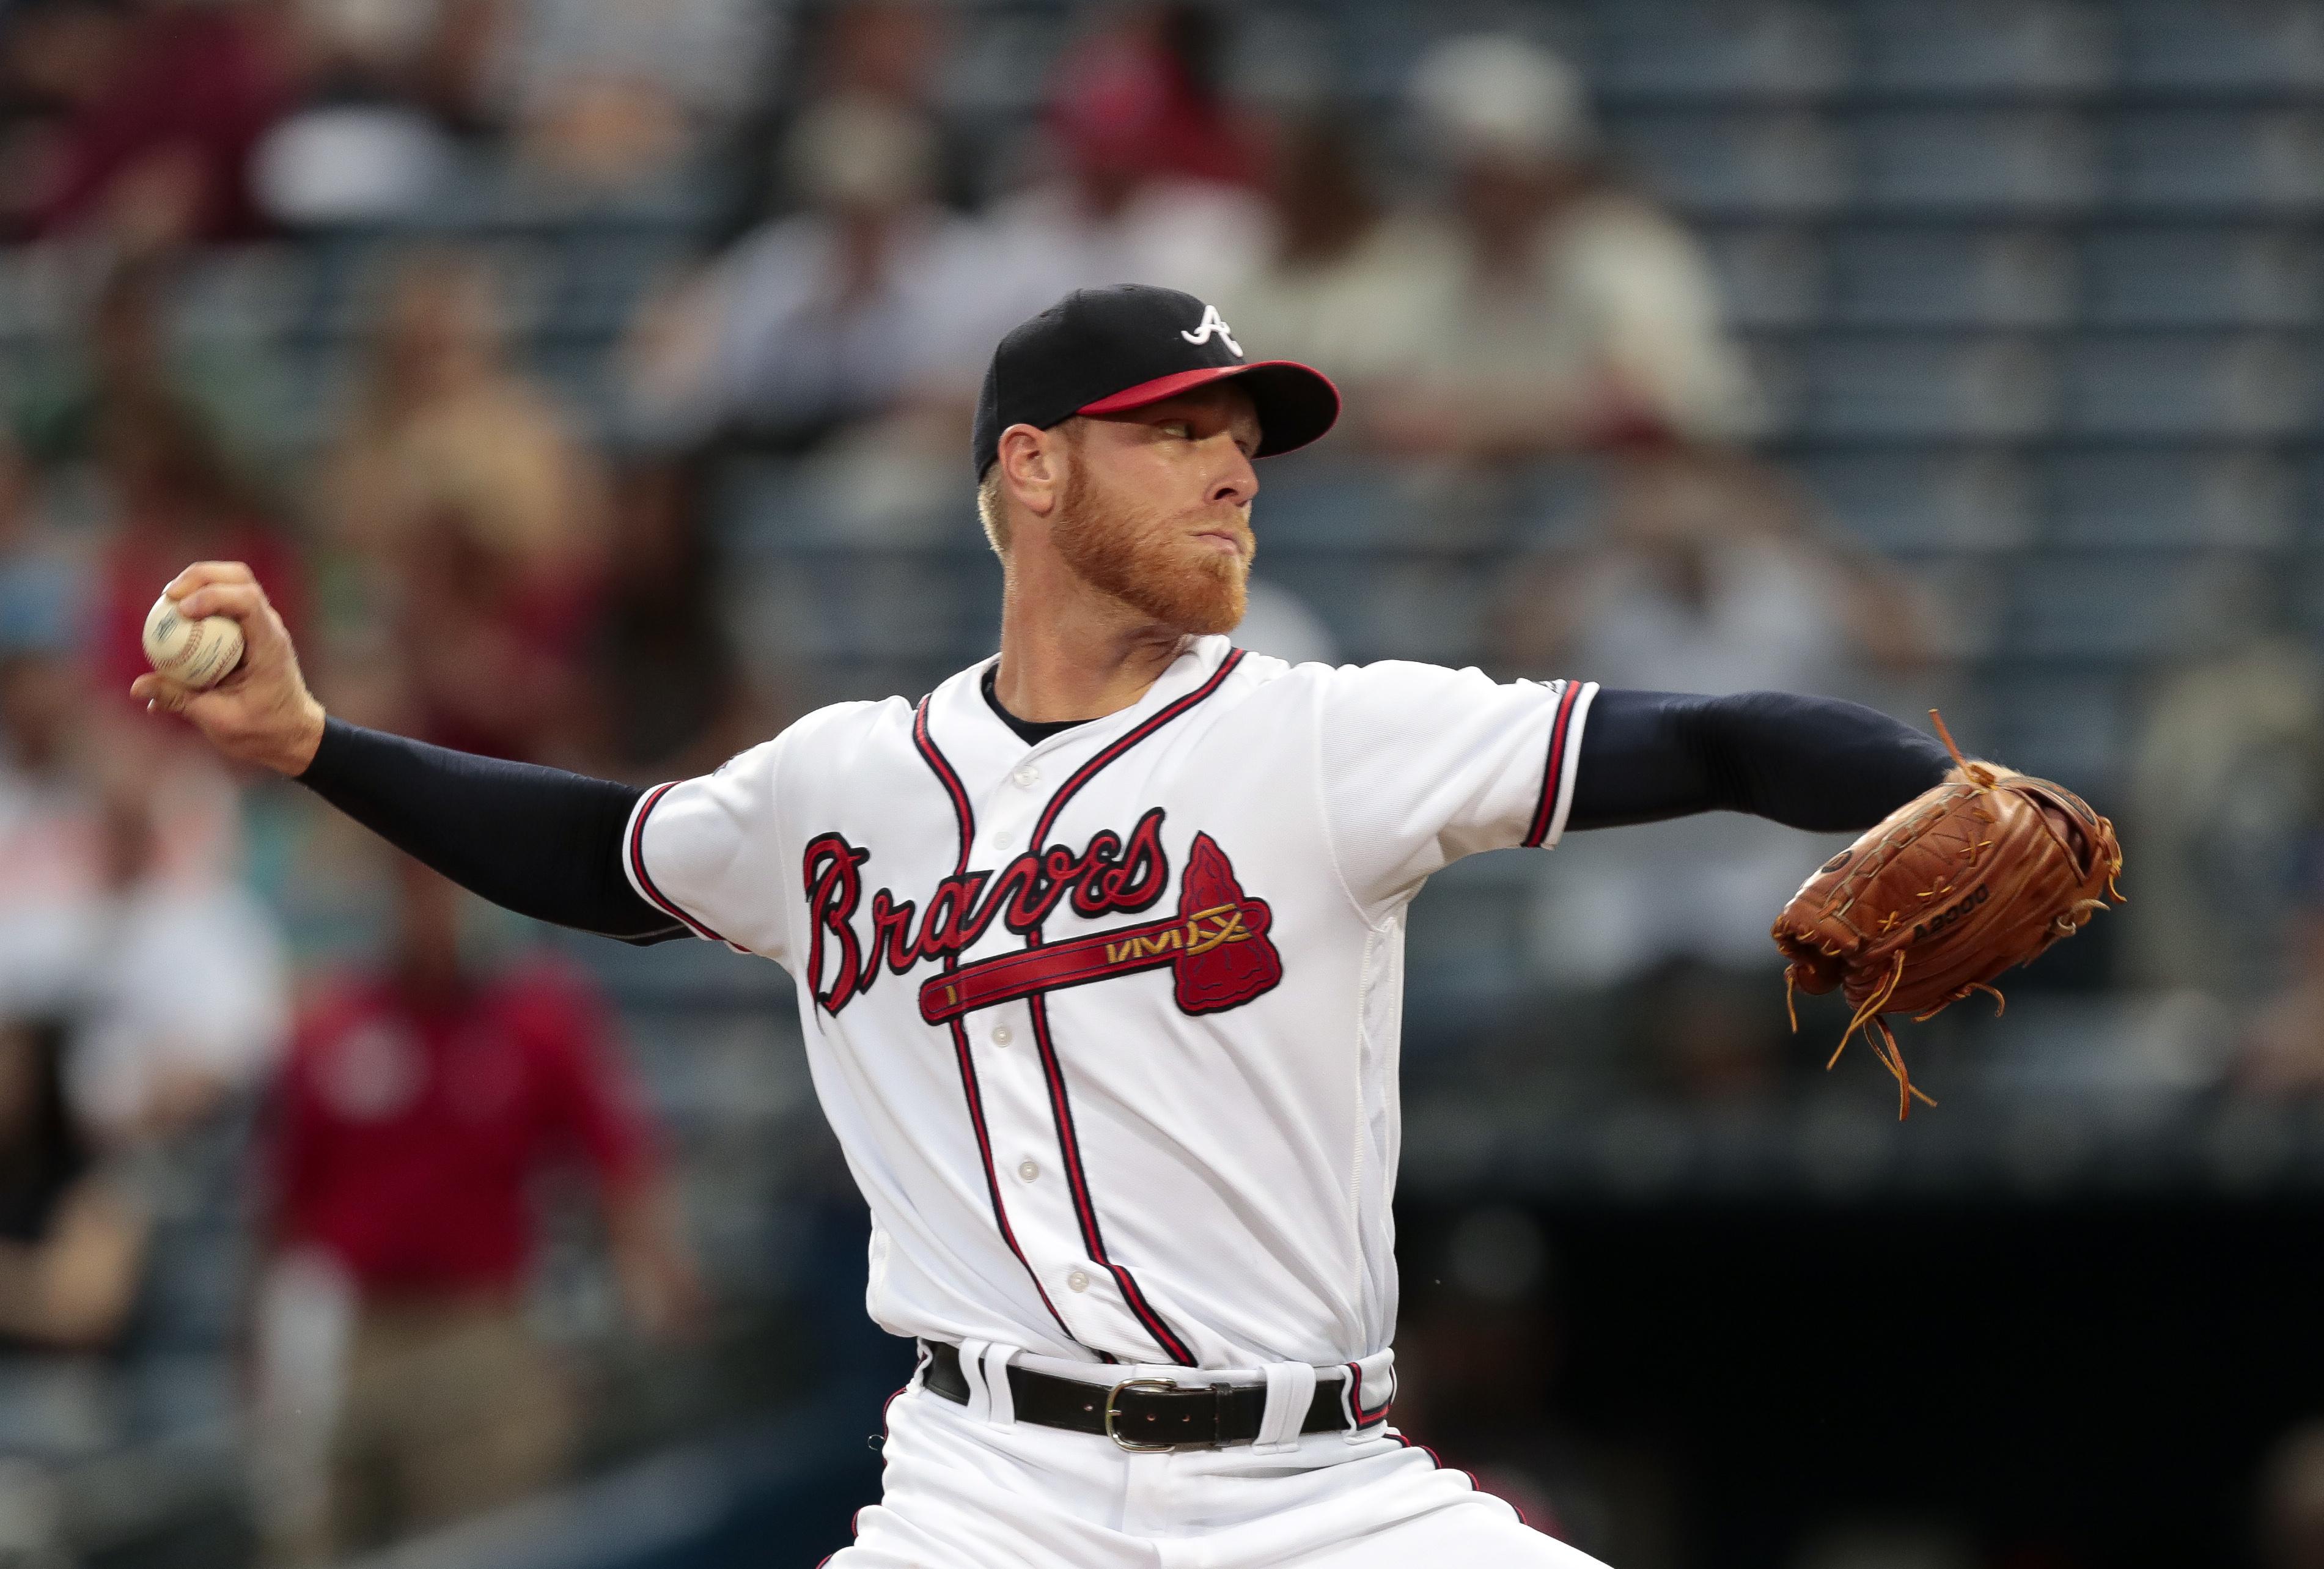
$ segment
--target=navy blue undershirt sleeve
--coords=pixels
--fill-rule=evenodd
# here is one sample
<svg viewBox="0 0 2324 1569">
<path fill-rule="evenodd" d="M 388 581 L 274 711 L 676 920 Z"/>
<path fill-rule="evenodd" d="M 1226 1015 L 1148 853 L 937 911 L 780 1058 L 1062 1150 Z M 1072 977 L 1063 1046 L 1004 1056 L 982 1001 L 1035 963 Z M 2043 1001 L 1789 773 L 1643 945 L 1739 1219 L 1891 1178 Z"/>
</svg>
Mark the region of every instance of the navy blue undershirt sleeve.
<svg viewBox="0 0 2324 1569">
<path fill-rule="evenodd" d="M 1587 829 L 1631 825 L 1717 810 L 1745 812 L 1810 831 L 1857 831 L 1871 826 L 1902 804 L 1938 783 L 1953 763 L 1939 742 L 1871 708 L 1837 699 L 1757 691 L 1725 697 L 1601 688 L 1588 710 L 1567 827 Z"/>
<path fill-rule="evenodd" d="M 688 935 L 685 928 L 637 894 L 622 870 L 622 840 L 631 814 L 643 790 L 556 770 L 466 754 L 328 718 L 318 752 L 299 781 L 391 843 L 475 893 L 519 914 L 642 945 Z"/>
</svg>

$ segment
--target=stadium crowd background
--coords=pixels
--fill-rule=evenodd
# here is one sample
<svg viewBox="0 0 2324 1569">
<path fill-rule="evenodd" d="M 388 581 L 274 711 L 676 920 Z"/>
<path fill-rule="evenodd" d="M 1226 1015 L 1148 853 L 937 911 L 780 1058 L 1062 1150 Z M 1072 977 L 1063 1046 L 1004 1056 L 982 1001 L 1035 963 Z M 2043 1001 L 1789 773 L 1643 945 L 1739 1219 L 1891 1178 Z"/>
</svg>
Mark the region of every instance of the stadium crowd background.
<svg viewBox="0 0 2324 1569">
<path fill-rule="evenodd" d="M 1802 0 L 1092 6 L 1047 0 L 5 0 L 0 32 L 0 1562 L 14 1566 L 310 1564 L 401 1545 L 398 1565 L 812 1563 L 877 1483 L 860 1435 L 908 1361 L 860 1318 L 861 1210 L 816 1117 L 781 974 L 704 944 L 639 953 L 484 911 L 277 781 L 235 778 L 124 697 L 151 598 L 189 559 L 252 561 L 335 712 L 449 743 L 647 783 L 704 770 L 823 701 L 921 691 L 993 642 L 999 573 L 973 524 L 964 434 L 977 376 L 999 333 L 1074 285 L 1138 279 L 1202 294 L 1255 353 L 1308 358 L 1341 380 L 1349 416 L 1323 448 L 1267 467 L 1250 645 L 1292 658 L 1416 658 L 1666 689 L 1798 688 L 1945 715 L 1970 749 L 2071 782 L 2123 826 L 2132 904 L 2019 979 L 2003 1020 L 1945 1016 L 1904 1038 L 1941 1110 L 1892 1124 L 1886 1078 L 1858 1055 L 1822 1072 L 1831 1009 L 1788 1033 L 1766 922 L 1826 844 L 1738 818 L 1578 836 L 1551 857 L 1481 857 L 1438 879 L 1411 923 L 1400 1422 L 1618 1569 L 2024 1569 L 2172 1562 L 2324 1565 L 2324 1358 L 2315 1345 L 2324 1072 L 2324 8 L 2295 0 Z"/>
</svg>

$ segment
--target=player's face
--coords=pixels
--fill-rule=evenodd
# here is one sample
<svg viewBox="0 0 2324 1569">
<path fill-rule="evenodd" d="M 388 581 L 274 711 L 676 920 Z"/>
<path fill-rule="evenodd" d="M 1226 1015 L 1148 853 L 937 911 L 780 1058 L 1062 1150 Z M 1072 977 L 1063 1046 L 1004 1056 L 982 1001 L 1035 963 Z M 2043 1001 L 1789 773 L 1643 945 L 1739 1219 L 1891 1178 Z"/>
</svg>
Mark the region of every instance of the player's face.
<svg viewBox="0 0 2324 1569">
<path fill-rule="evenodd" d="M 1258 480 L 1250 459 L 1261 438 L 1259 421 L 1247 393 L 1222 383 L 1121 414 L 1081 420 L 1051 535 L 1059 554 L 1081 577 L 1157 621 L 1185 633 L 1206 634 L 1231 631 L 1244 614 L 1250 562 L 1256 549 L 1249 515 Z"/>
</svg>

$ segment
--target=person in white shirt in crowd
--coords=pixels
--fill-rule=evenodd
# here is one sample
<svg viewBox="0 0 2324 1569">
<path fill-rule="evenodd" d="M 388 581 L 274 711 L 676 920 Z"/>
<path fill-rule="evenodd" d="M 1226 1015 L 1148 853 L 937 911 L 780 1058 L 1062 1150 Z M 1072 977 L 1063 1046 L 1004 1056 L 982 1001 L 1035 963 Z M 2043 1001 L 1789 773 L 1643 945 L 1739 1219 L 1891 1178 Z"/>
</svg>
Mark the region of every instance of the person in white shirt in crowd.
<svg viewBox="0 0 2324 1569">
<path fill-rule="evenodd" d="M 1553 53 L 1517 37 L 1468 36 L 1440 44 L 1420 62 L 1410 89 L 1424 134 L 1445 171 L 1461 256 L 1458 279 L 1434 318 L 1418 323 L 1423 354 L 1405 396 L 1373 422 L 1376 438 L 1409 450 L 1502 458 L 1650 438 L 1727 441 L 1750 434 L 1756 401 L 1746 365 L 1721 329 L 1714 278 L 1695 242 L 1665 213 L 1609 176 L 1576 71 Z"/>
<path fill-rule="evenodd" d="M 18 649 L 0 661 L 0 725 L 5 725 L 8 756 L 0 769 L 0 1019 L 60 1019 L 69 1029 L 63 1080 L 76 1120 L 107 1145 L 162 1140 L 200 1121 L 265 1071 L 280 1050 L 288 1025 L 288 978 L 281 939 L 271 918 L 235 878 L 241 851 L 232 783 L 208 759 L 173 747 L 161 768 L 155 737 L 124 722 L 90 719 L 91 697 L 69 662 L 54 651 Z"/>
<path fill-rule="evenodd" d="M 498 116 L 516 126 L 522 150 L 555 173 L 613 187 L 638 189 L 710 150 L 751 112 L 785 42 L 786 11 L 758 0 L 447 0 L 447 11 L 482 11 L 493 45 L 484 87 Z"/>
<path fill-rule="evenodd" d="M 171 874 L 163 858 L 152 771 L 122 767 L 108 780 L 100 807 L 101 888 L 88 919 L 89 947 L 81 964 L 67 1084 L 77 1116 L 102 1139 L 118 1145 L 167 1139 L 202 1121 L 230 1097 L 251 1087 L 281 1055 L 290 1027 L 290 989 L 285 947 L 272 915 L 231 876 Z"/>
<path fill-rule="evenodd" d="M 1338 383 L 1354 393 L 1351 412 L 1369 425 L 1367 410 L 1396 407 L 1397 384 L 1429 357 L 1428 334 L 1450 318 L 1457 306 L 1465 254 L 1455 235 L 1432 216 L 1385 204 L 1370 176 L 1375 162 L 1354 125 L 1340 115 L 1318 112 L 1292 122 L 1278 139 L 1270 162 L 1269 189 L 1275 209 L 1265 261 L 1232 293 L 1231 318 L 1290 357 L 1334 365 Z"/>
<path fill-rule="evenodd" d="M 885 97 L 857 91 L 823 101 L 803 115 L 785 144 L 784 171 L 800 208 L 754 230 L 685 286 L 648 309 L 631 346 L 629 390 L 634 422 L 660 440 L 691 440 L 733 428 L 799 445 L 843 424 L 886 413 L 928 380 L 950 383 L 975 374 L 990 308 L 975 289 L 982 258 L 971 226 L 934 200 L 938 150 L 935 128 L 914 111 Z"/>
<path fill-rule="evenodd" d="M 1268 203 L 1250 184 L 1258 173 L 1257 139 L 1245 134 L 1213 84 L 1216 29 L 1181 7 L 1162 7 L 1128 17 L 1120 27 L 1083 42 L 1063 57 L 1040 153 L 1047 170 L 993 205 L 987 217 L 989 253 L 980 291 L 982 346 L 1066 291 L 1130 281 L 1175 288 L 1207 299 L 1233 300 L 1237 285 L 1259 266 L 1270 225 Z M 973 401 L 982 355 L 968 364 L 963 401 Z"/>
</svg>

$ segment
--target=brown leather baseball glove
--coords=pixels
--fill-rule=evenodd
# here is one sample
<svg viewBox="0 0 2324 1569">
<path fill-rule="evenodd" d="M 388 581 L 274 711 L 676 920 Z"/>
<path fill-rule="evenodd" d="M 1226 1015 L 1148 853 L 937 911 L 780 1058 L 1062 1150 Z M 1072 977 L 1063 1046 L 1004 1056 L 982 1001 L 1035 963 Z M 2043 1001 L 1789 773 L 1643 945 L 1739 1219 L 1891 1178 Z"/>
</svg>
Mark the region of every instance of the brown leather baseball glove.
<svg viewBox="0 0 2324 1569">
<path fill-rule="evenodd" d="M 1809 878 L 1773 924 L 1773 938 L 1791 961 L 1786 974 L 1787 1004 L 1794 989 L 1819 995 L 1839 988 L 1857 1010 L 1831 1061 L 1834 1064 L 1859 1028 L 1899 1084 L 1900 1119 L 1915 1098 L 1935 1104 L 1912 1084 L 1886 1014 L 1907 1013 L 1921 1020 L 1979 990 L 2002 1001 L 1993 979 L 2077 930 L 2119 894 L 2113 884 L 2124 861 L 2112 825 L 2073 793 L 2052 782 L 1964 759 L 1933 709 L 1931 715 L 1958 765 L 1955 778 L 1907 802 Z"/>
</svg>

